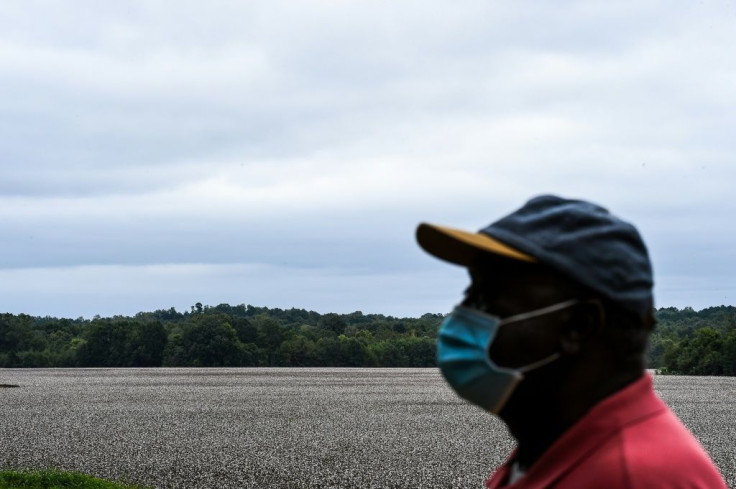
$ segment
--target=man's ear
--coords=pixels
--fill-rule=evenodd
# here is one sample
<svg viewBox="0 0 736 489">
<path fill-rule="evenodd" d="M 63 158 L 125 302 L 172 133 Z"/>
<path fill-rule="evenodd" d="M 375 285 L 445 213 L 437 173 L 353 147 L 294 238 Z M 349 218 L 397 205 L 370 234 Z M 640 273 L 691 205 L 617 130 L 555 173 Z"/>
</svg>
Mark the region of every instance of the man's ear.
<svg viewBox="0 0 736 489">
<path fill-rule="evenodd" d="M 560 343 L 562 355 L 576 356 L 582 351 L 589 339 L 598 334 L 602 327 L 605 321 L 605 311 L 601 302 L 595 298 L 577 305 L 574 309 L 568 322 L 564 324 L 561 330 Z"/>
</svg>

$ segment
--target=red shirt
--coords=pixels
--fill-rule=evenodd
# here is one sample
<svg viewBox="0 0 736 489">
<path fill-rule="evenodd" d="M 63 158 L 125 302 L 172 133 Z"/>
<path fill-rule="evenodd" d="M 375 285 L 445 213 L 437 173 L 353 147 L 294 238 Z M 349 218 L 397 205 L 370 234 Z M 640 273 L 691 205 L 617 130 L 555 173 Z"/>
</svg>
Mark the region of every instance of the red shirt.
<svg viewBox="0 0 736 489">
<path fill-rule="evenodd" d="M 726 485 L 717 469 L 699 443 L 662 400 L 654 393 L 651 376 L 646 375 L 598 403 L 574 425 L 552 444 L 531 467 L 526 474 L 513 485 L 504 486 L 515 454 L 484 483 L 488 489 L 506 487 L 516 489 L 560 488 L 569 489 L 645 489 L 659 488 L 726 489 Z"/>
</svg>

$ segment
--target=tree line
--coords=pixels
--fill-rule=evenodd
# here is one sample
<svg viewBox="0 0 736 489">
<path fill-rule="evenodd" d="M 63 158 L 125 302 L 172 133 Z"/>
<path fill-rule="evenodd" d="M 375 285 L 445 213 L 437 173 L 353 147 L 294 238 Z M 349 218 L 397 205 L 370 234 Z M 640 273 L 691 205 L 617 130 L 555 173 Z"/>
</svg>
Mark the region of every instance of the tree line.
<svg viewBox="0 0 736 489">
<path fill-rule="evenodd" d="M 652 368 L 657 368 L 660 373 L 695 375 L 719 375 L 736 376 L 736 306 L 717 306 L 696 311 L 689 307 L 678 309 L 674 307 L 657 309 L 657 325 L 650 338 L 649 353 L 649 363 Z"/>
<path fill-rule="evenodd" d="M 0 367 L 250 367 L 271 366 L 294 367 L 435 367 L 437 329 L 445 317 L 441 314 L 426 314 L 418 318 L 400 318 L 357 311 L 349 314 L 319 313 L 312 311 L 223 304 L 212 307 L 196 303 L 189 311 L 179 312 L 173 308 L 109 318 L 73 319 L 6 314 L 0 314 Z M 697 311 L 690 308 L 662 308 L 657 310 L 658 324 L 650 340 L 649 366 L 663 373 L 706 375 L 736 375 L 736 307 L 720 306 Z"/>
<path fill-rule="evenodd" d="M 137 313 L 134 317 L 119 316 L 77 320 L 6 314 L 0 314 L 0 367 L 246 367 L 269 366 L 304 367 L 431 367 L 435 365 L 435 345 L 437 329 L 443 318 L 441 314 L 426 314 L 419 318 L 398 318 L 376 314 L 364 314 L 359 311 L 348 314 L 320 314 L 313 311 L 222 304 L 211 308 L 197 303 L 190 311 L 180 312 L 173 309 Z"/>
</svg>

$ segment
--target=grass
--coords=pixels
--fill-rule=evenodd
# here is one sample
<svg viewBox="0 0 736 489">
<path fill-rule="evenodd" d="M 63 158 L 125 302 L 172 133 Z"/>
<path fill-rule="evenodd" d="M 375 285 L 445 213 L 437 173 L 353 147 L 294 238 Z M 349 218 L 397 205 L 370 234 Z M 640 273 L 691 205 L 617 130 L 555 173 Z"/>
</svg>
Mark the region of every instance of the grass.
<svg viewBox="0 0 736 489">
<path fill-rule="evenodd" d="M 31 472 L 21 471 L 0 471 L 0 489 L 60 489 L 64 488 L 87 489 L 143 489 L 143 486 L 128 485 L 107 481 L 79 473 L 71 472 L 64 472 L 49 470 Z"/>
</svg>

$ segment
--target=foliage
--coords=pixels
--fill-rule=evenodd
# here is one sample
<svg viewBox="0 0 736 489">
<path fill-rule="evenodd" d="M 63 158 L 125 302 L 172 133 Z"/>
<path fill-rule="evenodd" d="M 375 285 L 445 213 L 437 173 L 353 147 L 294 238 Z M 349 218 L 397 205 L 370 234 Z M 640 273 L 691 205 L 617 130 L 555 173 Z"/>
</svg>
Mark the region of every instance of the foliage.
<svg viewBox="0 0 736 489">
<path fill-rule="evenodd" d="M 4 471 L 0 472 L 0 489 L 60 489 L 65 488 L 88 489 L 134 489 L 138 488 L 143 489 L 142 486 L 114 483 L 82 474 L 71 472 L 65 472 L 44 470 L 44 471 L 23 472 L 19 471 Z"/>
<path fill-rule="evenodd" d="M 357 311 L 349 314 L 319 313 L 312 311 L 223 304 L 214 307 L 196 303 L 190 311 L 178 312 L 173 308 L 139 313 L 132 317 L 60 319 L 24 315 L 0 314 L 0 367 L 225 367 L 248 366 L 339 367 L 433 367 L 435 363 L 435 344 L 438 327 L 445 316 L 438 314 L 426 314 L 418 318 L 400 318 Z M 648 354 L 649 366 L 663 373 L 702 375 L 736 375 L 736 306 L 719 306 L 696 311 L 691 308 L 662 308 L 656 311 L 657 325 L 650 339 Z"/>
<path fill-rule="evenodd" d="M 320 314 L 312 311 L 223 304 L 213 307 L 197 303 L 188 311 L 181 313 L 173 308 L 139 313 L 132 317 L 117 316 L 110 318 L 78 319 L 36 318 L 26 315 L 0 314 L 0 367 L 225 367 L 244 366 L 347 367 L 377 366 L 382 367 L 430 367 L 435 365 L 435 340 L 437 330 L 444 316 L 437 314 L 427 314 L 419 318 L 397 318 L 381 315 L 366 315 L 359 311 L 348 314 Z"/>
<path fill-rule="evenodd" d="M 657 326 L 650 339 L 649 358 L 650 367 L 655 368 L 661 373 L 696 375 L 723 375 L 736 376 L 736 306 L 721 306 L 695 311 L 691 308 L 678 309 L 673 307 L 658 309 L 657 314 Z"/>
</svg>

